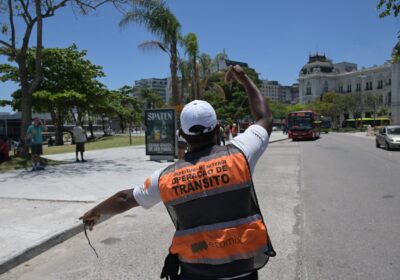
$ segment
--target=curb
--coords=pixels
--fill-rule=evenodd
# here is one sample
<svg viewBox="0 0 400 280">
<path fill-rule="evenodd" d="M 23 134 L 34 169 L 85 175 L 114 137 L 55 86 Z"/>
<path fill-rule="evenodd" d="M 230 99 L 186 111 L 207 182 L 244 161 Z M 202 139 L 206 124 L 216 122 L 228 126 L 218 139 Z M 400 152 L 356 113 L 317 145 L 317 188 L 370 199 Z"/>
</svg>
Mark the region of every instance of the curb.
<svg viewBox="0 0 400 280">
<path fill-rule="evenodd" d="M 75 225 L 52 236 L 44 240 L 38 244 L 31 247 L 15 255 L 11 258 L 0 264 L 0 275 L 17 266 L 22 263 L 27 261 L 48 250 L 56 245 L 61 243 L 79 233 L 83 231 L 82 223 L 78 223 L 80 224 Z"/>
<path fill-rule="evenodd" d="M 269 144 L 277 142 L 285 141 L 286 140 L 290 140 L 290 138 L 283 138 L 285 139 L 280 139 L 272 141 L 269 142 Z"/>
<path fill-rule="evenodd" d="M 3 274 L 21 264 L 35 257 L 44 252 L 78 234 L 79 233 L 83 232 L 83 227 L 81 222 L 71 227 L 60 232 L 25 250 L 13 256 L 9 259 L 2 263 L 0 263 L 0 275 Z M 280 139 L 268 142 L 269 144 L 283 141 L 290 139 L 288 138 L 283 138 L 285 139 Z M 103 220 L 99 222 L 103 222 Z"/>
</svg>

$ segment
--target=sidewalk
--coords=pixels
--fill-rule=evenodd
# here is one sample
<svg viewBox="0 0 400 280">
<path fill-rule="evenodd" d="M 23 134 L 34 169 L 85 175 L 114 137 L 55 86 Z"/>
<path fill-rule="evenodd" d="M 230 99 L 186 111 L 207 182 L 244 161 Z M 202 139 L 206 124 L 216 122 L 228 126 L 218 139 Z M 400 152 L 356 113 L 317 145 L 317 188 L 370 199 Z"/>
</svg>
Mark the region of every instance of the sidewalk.
<svg viewBox="0 0 400 280">
<path fill-rule="evenodd" d="M 75 153 L 70 153 L 47 156 L 49 159 L 70 161 L 70 164 L 47 167 L 44 171 L 33 172 L 26 170 L 19 170 L 0 174 L 0 224 L 0 274 L 29 259 L 83 230 L 82 223 L 78 220 L 79 216 L 98 202 L 120 190 L 142 184 L 147 176 L 155 170 L 171 164 L 167 162 L 162 163 L 149 161 L 145 153 L 144 145 L 128 147 L 91 151 L 85 153 L 87 163 L 75 163 Z M 287 139 L 287 135 L 283 135 L 282 132 L 273 132 L 270 138 L 270 143 Z"/>
</svg>

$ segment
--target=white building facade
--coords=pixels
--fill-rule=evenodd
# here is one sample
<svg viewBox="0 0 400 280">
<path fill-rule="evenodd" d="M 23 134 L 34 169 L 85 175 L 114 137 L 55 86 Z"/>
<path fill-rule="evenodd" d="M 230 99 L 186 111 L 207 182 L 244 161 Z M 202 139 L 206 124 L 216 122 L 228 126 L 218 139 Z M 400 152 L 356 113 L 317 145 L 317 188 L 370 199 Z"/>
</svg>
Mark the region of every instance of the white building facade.
<svg viewBox="0 0 400 280">
<path fill-rule="evenodd" d="M 160 95 L 166 103 L 168 100 L 167 91 L 168 79 L 166 78 L 161 79 L 159 78 L 150 78 L 148 79 L 143 79 L 135 81 L 134 90 L 134 94 L 138 95 L 139 94 L 141 89 L 151 89 L 160 94 Z"/>
<path fill-rule="evenodd" d="M 296 96 L 296 91 L 298 94 L 298 89 L 297 84 L 295 84 L 291 86 L 287 86 L 281 85 L 278 81 L 274 81 L 262 80 L 262 83 L 260 87 L 260 92 L 265 96 L 272 100 L 277 101 L 283 103 L 296 103 L 298 100 L 298 96 Z"/>
<path fill-rule="evenodd" d="M 400 62 L 386 62 L 385 64 L 368 68 L 358 69 L 356 64 L 347 62 L 333 64 L 331 60 L 324 55 L 310 55 L 308 63 L 301 69 L 299 76 L 299 101 L 303 104 L 309 103 L 327 92 L 333 92 L 347 94 L 358 94 L 362 99 L 368 95 L 374 95 L 377 101 L 378 110 L 384 107 L 388 108 L 388 114 L 394 124 L 400 124 Z M 371 117 L 371 108 L 364 105 L 359 113 L 363 117 Z M 399 42 L 394 49 L 394 52 L 400 48 Z M 349 113 L 346 117 L 354 117 Z"/>
</svg>

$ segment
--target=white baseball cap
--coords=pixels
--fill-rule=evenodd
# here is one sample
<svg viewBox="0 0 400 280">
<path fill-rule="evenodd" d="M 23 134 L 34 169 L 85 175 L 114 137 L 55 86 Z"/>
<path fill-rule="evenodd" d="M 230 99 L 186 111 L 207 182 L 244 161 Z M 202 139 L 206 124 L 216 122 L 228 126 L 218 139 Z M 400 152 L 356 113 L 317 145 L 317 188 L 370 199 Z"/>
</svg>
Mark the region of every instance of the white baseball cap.
<svg viewBox="0 0 400 280">
<path fill-rule="evenodd" d="M 217 120 L 216 113 L 214 109 L 208 102 L 201 100 L 195 100 L 185 105 L 181 113 L 180 117 L 181 127 L 183 131 L 186 135 L 196 135 L 209 132 L 213 130 L 217 124 Z M 195 126 L 203 126 L 205 130 L 197 132 L 190 131 L 190 129 Z"/>
</svg>

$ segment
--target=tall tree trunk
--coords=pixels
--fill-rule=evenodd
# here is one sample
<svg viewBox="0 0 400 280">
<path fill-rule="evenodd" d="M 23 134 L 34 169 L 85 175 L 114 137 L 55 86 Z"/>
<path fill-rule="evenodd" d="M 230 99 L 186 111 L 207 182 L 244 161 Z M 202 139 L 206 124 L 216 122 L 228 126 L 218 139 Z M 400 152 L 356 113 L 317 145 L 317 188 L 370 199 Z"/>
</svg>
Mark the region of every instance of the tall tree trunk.
<svg viewBox="0 0 400 280">
<path fill-rule="evenodd" d="M 190 94 L 191 97 L 190 100 L 191 101 L 196 99 L 195 82 L 194 73 L 192 73 L 191 76 Z"/>
<path fill-rule="evenodd" d="M 177 105 L 181 104 L 181 103 L 178 84 L 177 69 L 178 71 L 177 63 L 178 59 L 177 52 L 177 42 L 173 42 L 172 44 L 171 42 L 171 54 L 170 69 L 171 73 L 172 101 L 172 105 Z"/>
<path fill-rule="evenodd" d="M 89 127 L 90 135 L 90 139 L 94 139 L 95 138 L 93 130 L 93 123 L 91 119 L 89 119 Z"/>
<path fill-rule="evenodd" d="M 41 2 L 40 0 L 35 0 L 35 6 L 37 22 L 37 33 L 35 67 L 35 72 L 34 80 L 30 84 L 28 80 L 27 57 L 27 53 L 29 45 L 29 40 L 35 21 L 30 21 L 26 28 L 21 49 L 19 51 L 16 57 L 16 61 L 18 65 L 19 71 L 19 76 L 21 87 L 21 132 L 20 130 L 21 139 L 25 139 L 27 127 L 31 124 L 32 118 L 32 94 L 36 89 L 39 85 L 41 81 L 43 76 L 42 69 L 41 54 L 42 48 L 42 27 Z"/>
<path fill-rule="evenodd" d="M 32 95 L 29 91 L 29 86 L 27 86 L 22 83 L 21 84 L 21 93 L 22 91 L 21 98 L 21 132 L 20 130 L 21 139 L 25 139 L 26 137 L 26 132 L 28 127 L 32 122 Z"/>
<path fill-rule="evenodd" d="M 180 87 L 181 85 L 180 94 L 180 101 L 181 99 L 184 103 L 184 97 L 185 81 L 186 77 L 185 77 L 183 73 L 182 72 L 181 78 L 181 82 Z"/>
<path fill-rule="evenodd" d="M 195 69 L 195 75 L 196 85 L 197 99 L 202 99 L 202 95 L 200 89 L 200 85 L 199 72 L 196 64 Z"/>
<path fill-rule="evenodd" d="M 105 121 L 103 115 L 102 117 L 102 124 L 103 136 L 107 136 L 107 133 L 105 127 Z"/>
<path fill-rule="evenodd" d="M 124 133 L 126 127 L 124 119 L 122 115 L 119 115 L 120 121 L 121 134 L 122 133 Z"/>
<path fill-rule="evenodd" d="M 63 117 L 59 114 L 57 114 L 57 118 L 55 126 L 56 134 L 56 145 L 64 145 L 63 138 Z"/>
<path fill-rule="evenodd" d="M 193 55 L 192 60 L 192 87 L 193 89 L 194 99 L 198 99 L 198 93 L 197 88 L 198 90 L 197 83 L 197 74 L 196 59 L 196 55 Z"/>
</svg>

